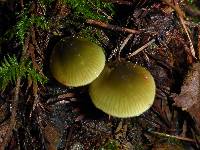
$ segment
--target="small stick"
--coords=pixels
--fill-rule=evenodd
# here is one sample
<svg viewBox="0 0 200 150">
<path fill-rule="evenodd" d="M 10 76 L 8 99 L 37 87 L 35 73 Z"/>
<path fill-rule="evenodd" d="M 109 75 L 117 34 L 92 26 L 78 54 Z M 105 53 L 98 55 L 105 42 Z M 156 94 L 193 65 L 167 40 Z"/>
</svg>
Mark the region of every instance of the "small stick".
<svg viewBox="0 0 200 150">
<path fill-rule="evenodd" d="M 90 19 L 87 19 L 86 22 L 87 24 L 101 27 L 107 29 L 109 29 L 115 31 L 124 32 L 132 34 L 137 34 L 141 32 L 142 31 L 127 28 L 123 27 L 120 27 L 116 25 L 112 25 L 104 22 Z"/>
<path fill-rule="evenodd" d="M 123 5 L 133 5 L 133 3 L 128 1 L 122 0 L 124 1 L 118 0 L 109 0 L 109 2 L 114 3 L 120 4 Z"/>
<path fill-rule="evenodd" d="M 156 135 L 165 137 L 170 138 L 174 138 L 180 140 L 190 142 L 195 143 L 197 142 L 193 139 L 192 139 L 185 137 L 178 136 L 166 134 L 167 133 L 162 133 L 154 131 L 148 131 L 151 133 Z"/>
<path fill-rule="evenodd" d="M 129 34 L 125 40 L 124 40 L 120 46 L 118 54 L 118 59 L 120 62 L 120 54 L 122 50 L 126 45 L 130 39 L 133 35 L 134 34 Z M 116 56 L 117 50 L 118 52 L 118 47 L 116 47 L 113 51 L 112 49 L 112 54 L 109 56 L 108 61 L 110 61 L 115 54 Z"/>
<path fill-rule="evenodd" d="M 147 43 L 132 53 L 128 56 L 128 60 L 129 59 L 133 56 L 137 54 L 146 48 L 150 45 L 155 42 L 155 39 L 153 39 Z"/>
<path fill-rule="evenodd" d="M 76 94 L 74 93 L 66 93 L 62 94 L 58 96 L 58 99 L 71 98 L 75 98 Z"/>
<path fill-rule="evenodd" d="M 181 25 L 182 23 L 183 28 L 185 31 L 189 41 L 189 44 L 192 56 L 195 58 L 196 58 L 195 53 L 194 47 L 191 39 L 188 31 L 186 26 L 182 17 L 178 17 L 180 18 Z"/>
<path fill-rule="evenodd" d="M 122 50 L 126 45 L 131 38 L 132 38 L 133 34 L 129 34 L 125 40 L 123 42 L 120 47 L 118 57 L 119 62 L 120 60 L 120 55 Z"/>
<path fill-rule="evenodd" d="M 68 149 L 70 145 L 70 143 L 73 133 L 74 129 L 71 127 L 69 127 L 69 130 L 67 136 L 65 145 L 65 149 Z"/>
<path fill-rule="evenodd" d="M 17 78 L 16 85 L 15 89 L 14 98 L 12 102 L 12 111 L 10 119 L 10 125 L 9 130 L 8 130 L 6 135 L 3 141 L 2 148 L 2 150 L 6 148 L 6 147 L 10 141 L 12 136 L 13 129 L 15 129 L 16 123 L 17 112 L 19 99 L 19 94 L 20 88 L 21 78 L 19 78 L 21 77 Z"/>
<path fill-rule="evenodd" d="M 196 59 L 194 47 L 192 41 L 190 37 L 190 35 L 187 28 L 184 20 L 185 16 L 184 12 L 183 12 L 179 6 L 178 2 L 175 0 L 173 0 L 174 4 L 173 4 L 168 0 L 161 0 L 164 2 L 174 9 L 176 11 L 177 15 L 179 18 L 181 24 L 186 34 L 189 41 L 189 44 L 192 56 Z"/>
</svg>

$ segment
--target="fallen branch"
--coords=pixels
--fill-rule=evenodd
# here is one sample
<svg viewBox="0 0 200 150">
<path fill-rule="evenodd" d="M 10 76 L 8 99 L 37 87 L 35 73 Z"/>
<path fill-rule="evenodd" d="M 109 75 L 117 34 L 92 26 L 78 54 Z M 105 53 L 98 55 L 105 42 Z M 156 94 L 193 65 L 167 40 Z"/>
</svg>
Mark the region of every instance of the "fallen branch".
<svg viewBox="0 0 200 150">
<path fill-rule="evenodd" d="M 112 25 L 104 22 L 90 19 L 88 19 L 87 18 L 86 23 L 90 25 L 96 26 L 107 29 L 120 32 L 124 32 L 132 34 L 137 34 L 141 32 L 142 31 L 127 28 L 123 27 L 120 27 L 116 25 Z"/>
</svg>

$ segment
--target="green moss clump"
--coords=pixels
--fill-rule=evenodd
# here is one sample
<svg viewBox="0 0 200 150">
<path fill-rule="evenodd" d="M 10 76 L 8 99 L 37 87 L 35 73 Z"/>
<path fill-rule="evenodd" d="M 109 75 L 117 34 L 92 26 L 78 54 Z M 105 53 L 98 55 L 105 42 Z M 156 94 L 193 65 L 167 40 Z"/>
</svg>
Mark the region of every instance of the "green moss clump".
<svg viewBox="0 0 200 150">
<path fill-rule="evenodd" d="M 85 18 L 95 19 L 102 20 L 108 20 L 108 17 L 112 16 L 114 13 L 113 5 L 112 4 L 107 2 L 108 3 L 101 1 L 103 0 L 63 0 L 64 2 L 68 4 L 75 10 L 75 14 L 78 15 L 82 14 Z"/>
</svg>

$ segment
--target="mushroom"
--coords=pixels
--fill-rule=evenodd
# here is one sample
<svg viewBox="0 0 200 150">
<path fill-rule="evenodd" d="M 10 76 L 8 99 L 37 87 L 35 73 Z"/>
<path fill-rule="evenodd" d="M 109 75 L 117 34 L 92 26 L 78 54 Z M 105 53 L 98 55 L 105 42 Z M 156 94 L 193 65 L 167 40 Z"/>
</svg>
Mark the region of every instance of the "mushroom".
<svg viewBox="0 0 200 150">
<path fill-rule="evenodd" d="M 154 79 L 148 70 L 141 66 L 133 64 L 129 62 L 121 63 L 114 67 L 110 67 L 106 66 L 100 76 L 94 81 L 90 85 L 89 89 L 89 93 L 93 103 L 97 108 L 110 115 L 121 118 L 125 118 L 130 117 L 137 116 L 141 114 L 150 108 L 154 101 L 155 93 L 155 88 L 156 90 Z"/>
<path fill-rule="evenodd" d="M 74 87 L 82 86 L 86 85 L 90 83 L 98 77 L 102 71 L 105 65 L 105 56 L 102 48 L 86 39 L 80 38 L 65 38 L 56 44 L 51 55 L 50 62 L 50 69 L 52 74 L 56 80 L 64 85 Z"/>
</svg>

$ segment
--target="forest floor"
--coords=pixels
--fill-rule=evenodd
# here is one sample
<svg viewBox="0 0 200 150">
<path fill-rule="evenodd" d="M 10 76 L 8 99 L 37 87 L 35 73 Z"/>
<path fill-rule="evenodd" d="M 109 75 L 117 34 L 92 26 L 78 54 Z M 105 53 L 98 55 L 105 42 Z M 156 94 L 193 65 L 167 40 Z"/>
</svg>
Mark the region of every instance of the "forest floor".
<svg viewBox="0 0 200 150">
<path fill-rule="evenodd" d="M 36 149 L 40 150 L 44 149 L 51 150 L 61 149 L 72 150 L 144 150 L 148 149 L 159 150 L 193 150 L 200 149 L 200 58 L 200 2 L 196 0 L 186 0 L 182 1 L 174 0 L 101 0 L 92 1 L 78 0 L 49 0 L 21 1 L 0 0 L 0 106 L 0 150 L 25 149 L 29 150 Z M 110 116 L 97 109 L 92 103 L 88 93 L 88 86 L 76 88 L 70 88 L 60 84 L 53 78 L 49 69 L 49 61 L 52 50 L 56 43 L 64 37 L 75 37 L 73 36 L 85 37 L 104 48 L 107 61 L 115 62 L 116 59 L 121 59 L 142 65 L 150 71 L 156 83 L 156 94 L 153 106 L 141 116 L 123 119 Z"/>
</svg>

